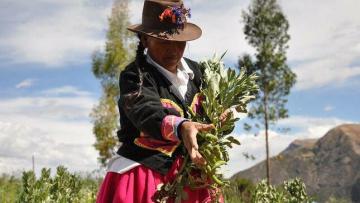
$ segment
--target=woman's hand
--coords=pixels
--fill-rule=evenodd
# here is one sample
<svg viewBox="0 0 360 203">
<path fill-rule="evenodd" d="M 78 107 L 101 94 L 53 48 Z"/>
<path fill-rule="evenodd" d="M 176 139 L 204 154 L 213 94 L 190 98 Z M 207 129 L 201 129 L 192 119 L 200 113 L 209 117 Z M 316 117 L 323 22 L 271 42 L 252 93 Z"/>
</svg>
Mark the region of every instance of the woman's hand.
<svg viewBox="0 0 360 203">
<path fill-rule="evenodd" d="M 205 165 L 206 163 L 205 159 L 201 155 L 198 150 L 197 136 L 198 132 L 207 132 L 214 128 L 215 127 L 211 124 L 204 124 L 196 122 L 188 121 L 184 121 L 181 125 L 181 133 L 182 139 L 192 161 L 197 165 Z"/>
</svg>

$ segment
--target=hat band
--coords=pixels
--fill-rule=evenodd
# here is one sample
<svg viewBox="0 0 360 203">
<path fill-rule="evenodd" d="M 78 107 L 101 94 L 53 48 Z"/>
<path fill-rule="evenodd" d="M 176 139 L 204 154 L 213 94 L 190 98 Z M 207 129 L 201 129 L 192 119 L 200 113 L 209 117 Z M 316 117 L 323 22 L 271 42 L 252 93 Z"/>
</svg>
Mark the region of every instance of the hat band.
<svg viewBox="0 0 360 203">
<path fill-rule="evenodd" d="M 160 22 L 159 20 L 159 23 L 153 23 L 153 21 L 144 21 L 143 20 L 142 25 L 145 27 L 149 29 L 160 30 L 170 30 L 177 29 L 177 28 L 176 24 L 165 22 Z"/>
</svg>

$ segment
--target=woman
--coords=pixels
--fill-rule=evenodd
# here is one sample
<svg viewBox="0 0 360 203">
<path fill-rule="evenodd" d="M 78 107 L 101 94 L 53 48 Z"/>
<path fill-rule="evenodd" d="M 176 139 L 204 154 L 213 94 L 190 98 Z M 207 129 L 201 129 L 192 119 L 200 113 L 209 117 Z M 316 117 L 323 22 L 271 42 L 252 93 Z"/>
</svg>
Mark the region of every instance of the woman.
<svg viewBox="0 0 360 203">
<path fill-rule="evenodd" d="M 120 76 L 120 92 L 119 107 L 121 128 L 118 132 L 119 139 L 122 144 L 114 158 L 109 162 L 108 171 L 98 194 L 97 202 L 154 202 L 154 195 L 160 184 L 173 180 L 183 160 L 182 144 L 186 147 L 191 159 L 195 164 L 202 165 L 206 163 L 204 159 L 198 151 L 196 136 L 199 131 L 208 131 L 212 129 L 212 125 L 193 122 L 189 120 L 188 108 L 198 111 L 199 98 L 197 96 L 201 83 L 201 73 L 197 63 L 183 57 L 186 41 L 195 40 L 201 36 L 201 29 L 192 23 L 188 23 L 186 18 L 190 16 L 189 10 L 185 9 L 181 0 L 145 0 L 143 9 L 142 24 L 130 26 L 128 29 L 138 34 L 139 42 L 135 61 L 127 66 Z M 206 189 L 191 190 L 190 188 L 185 188 L 189 198 L 186 202 L 209 202 L 212 198 L 210 192 Z"/>
</svg>

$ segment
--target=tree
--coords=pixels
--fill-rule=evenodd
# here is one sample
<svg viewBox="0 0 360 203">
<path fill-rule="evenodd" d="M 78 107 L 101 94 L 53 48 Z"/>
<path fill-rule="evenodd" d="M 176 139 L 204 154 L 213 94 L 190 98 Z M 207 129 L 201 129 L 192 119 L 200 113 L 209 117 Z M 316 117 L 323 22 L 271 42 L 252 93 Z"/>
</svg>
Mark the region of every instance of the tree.
<svg viewBox="0 0 360 203">
<path fill-rule="evenodd" d="M 255 130 L 260 130 L 263 126 L 265 129 L 267 166 L 267 182 L 270 186 L 270 170 L 269 147 L 268 134 L 269 128 L 273 125 L 280 119 L 288 117 L 288 111 L 285 106 L 287 102 L 286 96 L 290 94 L 290 88 L 296 83 L 296 75 L 290 69 L 286 63 L 286 57 L 287 43 L 290 38 L 288 32 L 289 24 L 280 7 L 275 0 L 253 0 L 247 11 L 243 12 L 244 29 L 245 37 L 249 44 L 256 49 L 254 60 L 250 55 L 246 54 L 239 58 L 238 64 L 240 69 L 243 67 L 247 69 L 249 74 L 256 72 L 259 77 L 257 82 L 260 90 L 257 98 L 253 101 L 248 115 L 250 119 L 253 119 L 254 123 L 244 125 L 245 130 Z"/>
<path fill-rule="evenodd" d="M 99 152 L 99 158 L 98 158 L 102 165 L 105 165 L 107 161 L 115 152 L 114 150 L 118 143 L 116 135 L 116 132 L 119 126 L 118 122 L 119 118 L 117 107 L 117 101 L 119 98 L 119 90 L 118 81 L 120 72 L 129 62 L 134 56 L 134 40 L 132 35 L 126 29 L 129 24 L 128 9 L 128 0 L 115 0 L 112 10 L 111 16 L 108 20 L 109 24 L 109 29 L 107 32 L 107 39 L 104 51 L 98 50 L 94 52 L 92 59 L 92 71 L 95 77 L 100 80 L 102 88 L 102 95 L 97 106 L 94 107 L 91 114 L 93 121 L 93 132 L 97 138 L 94 146 Z"/>
</svg>

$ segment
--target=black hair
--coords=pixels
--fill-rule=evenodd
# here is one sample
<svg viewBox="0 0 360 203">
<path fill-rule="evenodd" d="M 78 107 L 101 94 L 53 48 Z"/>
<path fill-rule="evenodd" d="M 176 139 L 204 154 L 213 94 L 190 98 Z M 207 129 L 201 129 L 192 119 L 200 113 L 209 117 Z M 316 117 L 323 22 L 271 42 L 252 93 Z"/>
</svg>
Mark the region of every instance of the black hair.
<svg viewBox="0 0 360 203">
<path fill-rule="evenodd" d="M 139 41 L 137 47 L 135 60 L 134 62 L 136 66 L 139 78 L 138 84 L 138 88 L 136 91 L 128 93 L 129 94 L 124 95 L 125 99 L 125 108 L 129 108 L 129 105 L 132 104 L 135 99 L 138 98 L 141 93 L 142 89 L 143 79 L 143 72 L 145 67 L 145 63 L 146 59 L 144 54 L 145 48 L 142 43 L 141 38 L 141 34 L 138 34 L 138 39 Z"/>
<path fill-rule="evenodd" d="M 141 35 L 139 34 L 138 33 L 138 38 L 139 40 L 136 52 L 135 63 L 137 67 L 137 69 L 139 76 L 139 84 L 138 82 L 139 90 L 137 92 L 137 96 L 141 94 L 141 89 L 143 82 L 143 74 L 145 61 L 146 61 L 144 53 L 145 49 L 145 48 L 142 43 L 141 39 Z"/>
</svg>

